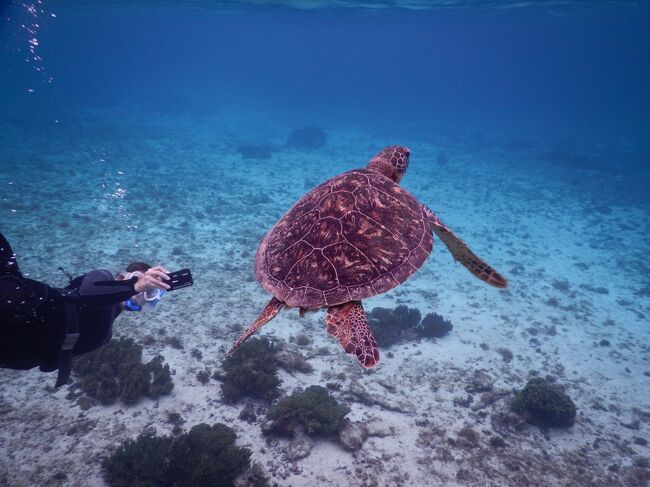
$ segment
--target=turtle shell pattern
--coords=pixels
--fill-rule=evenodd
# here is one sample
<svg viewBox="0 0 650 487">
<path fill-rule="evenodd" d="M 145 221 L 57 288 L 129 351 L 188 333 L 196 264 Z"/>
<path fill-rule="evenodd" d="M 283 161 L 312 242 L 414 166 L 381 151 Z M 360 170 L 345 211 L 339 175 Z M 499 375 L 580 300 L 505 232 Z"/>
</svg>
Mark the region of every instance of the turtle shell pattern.
<svg viewBox="0 0 650 487">
<path fill-rule="evenodd" d="M 284 215 L 266 235 L 258 248 L 255 264 L 256 277 L 264 289 L 289 306 L 313 309 L 364 299 L 389 290 L 403 282 L 423 264 L 433 247 L 432 230 L 420 204 L 414 196 L 384 175 L 363 169 L 358 169 L 341 174 L 321 184 L 306 194 Z"/>
</svg>

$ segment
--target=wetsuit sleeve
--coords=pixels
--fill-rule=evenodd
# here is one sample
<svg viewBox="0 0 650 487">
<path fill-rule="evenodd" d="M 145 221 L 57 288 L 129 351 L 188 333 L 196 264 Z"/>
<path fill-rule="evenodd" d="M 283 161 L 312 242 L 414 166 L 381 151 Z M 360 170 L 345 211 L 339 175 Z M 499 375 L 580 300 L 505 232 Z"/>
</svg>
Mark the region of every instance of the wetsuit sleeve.
<svg viewBox="0 0 650 487">
<path fill-rule="evenodd" d="M 79 288 L 83 279 L 86 276 L 84 275 L 76 277 L 63 289 L 68 290 L 74 290 Z"/>
<path fill-rule="evenodd" d="M 115 304 L 122 302 L 137 294 L 134 287 L 138 277 L 133 277 L 128 280 L 114 280 L 113 276 L 110 272 L 103 270 L 93 270 L 84 276 L 78 289 L 74 292 L 80 304 L 86 304 L 92 306 Z"/>
<path fill-rule="evenodd" d="M 16 258 L 16 256 L 5 237 L 0 232 L 0 276 L 9 276 L 22 277 Z"/>
</svg>

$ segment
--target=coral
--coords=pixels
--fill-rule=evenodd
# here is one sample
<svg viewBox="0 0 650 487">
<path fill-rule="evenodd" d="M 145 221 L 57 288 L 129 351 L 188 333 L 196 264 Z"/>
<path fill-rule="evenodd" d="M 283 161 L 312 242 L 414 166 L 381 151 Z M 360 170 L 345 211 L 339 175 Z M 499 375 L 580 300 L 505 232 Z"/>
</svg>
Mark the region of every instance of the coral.
<svg viewBox="0 0 650 487">
<path fill-rule="evenodd" d="M 246 396 L 256 397 L 270 402 L 277 397 L 279 393 L 278 388 L 280 381 L 277 375 L 277 365 L 274 357 L 275 347 L 265 338 L 253 338 L 242 344 L 237 351 L 223 362 L 223 368 L 225 372 L 221 389 L 224 402 L 235 403 Z"/>
<path fill-rule="evenodd" d="M 137 362 L 131 370 L 130 374 L 123 377 L 120 382 L 121 388 L 120 397 L 125 404 L 133 404 L 137 402 L 141 396 L 147 394 L 149 389 L 150 376 L 145 365 Z"/>
<path fill-rule="evenodd" d="M 411 340 L 415 338 L 415 330 L 419 323 L 421 318 L 419 310 L 402 305 L 400 305 L 393 309 L 383 308 L 379 307 L 372 310 L 369 315 L 370 325 L 378 345 L 383 348 L 388 347 L 406 340 Z"/>
<path fill-rule="evenodd" d="M 173 387 L 169 365 L 163 365 L 163 360 L 159 355 L 146 364 L 141 363 L 142 353 L 142 347 L 138 345 L 131 339 L 122 338 L 111 342 L 100 349 L 76 358 L 73 362 L 73 371 L 79 378 L 80 387 L 87 395 L 100 401 L 105 404 L 110 404 L 119 399 L 128 404 L 132 404 L 138 401 L 142 396 L 155 397 L 169 394 Z"/>
<path fill-rule="evenodd" d="M 505 441 L 499 436 L 494 436 L 489 439 L 489 443 L 492 447 L 496 449 L 505 448 L 507 445 Z"/>
<path fill-rule="evenodd" d="M 240 144 L 237 148 L 237 152 L 241 155 L 243 159 L 248 159 L 263 160 L 270 159 L 272 155 L 272 152 L 276 150 L 276 147 L 270 144 Z"/>
<path fill-rule="evenodd" d="M 228 486 L 232 485 L 236 477 L 249 467 L 251 453 L 249 449 L 235 446 L 236 435 L 232 429 L 220 423 L 210 426 L 204 423 L 195 426 L 186 434 L 179 437 L 172 446 L 169 458 L 169 474 L 173 481 L 171 485 L 189 487 L 218 486 Z"/>
<path fill-rule="evenodd" d="M 170 487 L 229 486 L 233 485 L 235 478 L 249 467 L 251 451 L 246 448 L 235 446 L 236 435 L 231 428 L 219 423 L 214 425 L 200 424 L 195 426 L 188 432 L 176 438 L 155 436 L 151 433 L 144 433 L 135 440 L 127 440 L 110 456 L 103 460 L 102 469 L 105 480 L 112 487 Z"/>
<path fill-rule="evenodd" d="M 454 328 L 450 321 L 446 320 L 440 315 L 436 313 L 430 313 L 425 316 L 420 325 L 416 330 L 420 336 L 427 337 L 442 337 Z"/>
<path fill-rule="evenodd" d="M 148 369 L 151 379 L 149 387 L 148 396 L 155 398 L 169 394 L 173 388 L 173 382 L 172 382 L 170 369 L 168 364 L 163 365 L 163 360 L 161 356 L 156 356 L 146 365 Z"/>
<path fill-rule="evenodd" d="M 368 436 L 368 432 L 363 423 L 359 422 L 353 422 L 346 418 L 343 418 L 339 432 L 339 441 L 344 448 L 351 451 L 356 451 L 360 449 Z"/>
<path fill-rule="evenodd" d="M 248 206 L 263 205 L 267 204 L 271 202 L 271 198 L 267 193 L 253 192 L 248 192 L 242 200 L 242 203 Z"/>
<path fill-rule="evenodd" d="M 513 360 L 514 356 L 513 352 L 510 350 L 506 348 L 502 347 L 496 349 L 496 352 L 500 354 L 502 358 L 505 362 L 509 362 Z"/>
<path fill-rule="evenodd" d="M 560 280 L 554 279 L 551 283 L 552 287 L 560 291 L 564 292 L 568 292 L 571 288 L 571 284 L 565 279 Z"/>
<path fill-rule="evenodd" d="M 312 342 L 311 338 L 304 334 L 298 334 L 295 338 L 296 344 L 299 346 L 303 347 L 308 345 Z"/>
<path fill-rule="evenodd" d="M 473 428 L 466 426 L 461 429 L 457 434 L 456 446 L 459 446 L 465 448 L 476 448 L 479 444 L 479 434 Z"/>
<path fill-rule="evenodd" d="M 274 358 L 279 366 L 289 372 L 293 372 L 296 371 L 304 373 L 309 373 L 313 372 L 313 367 L 304 357 L 297 347 L 294 345 L 281 340 L 277 343 L 276 350 L 274 354 Z"/>
<path fill-rule="evenodd" d="M 313 126 L 306 126 L 306 127 L 294 130 L 290 135 L 286 143 L 287 147 L 299 149 L 314 150 L 321 148 L 326 144 L 327 138 L 327 134 L 320 128 Z"/>
<path fill-rule="evenodd" d="M 175 426 L 179 426 L 184 423 L 184 421 L 180 413 L 179 413 L 175 411 L 168 411 L 167 414 L 167 422 Z"/>
<path fill-rule="evenodd" d="M 404 305 L 398 305 L 393 311 L 393 316 L 395 320 L 395 324 L 401 329 L 409 329 L 417 327 L 421 320 L 421 314 L 419 310 L 415 308 L 409 308 Z"/>
<path fill-rule="evenodd" d="M 168 337 L 165 341 L 165 343 L 173 348 L 178 350 L 182 350 L 183 346 L 182 342 L 179 337 L 175 336 L 171 336 L 173 337 Z"/>
<path fill-rule="evenodd" d="M 445 320 L 442 316 L 435 313 L 428 314 L 421 321 L 421 312 L 417 309 L 408 307 L 404 305 L 400 305 L 392 309 L 378 307 L 373 309 L 369 315 L 371 327 L 378 345 L 383 348 L 405 341 L 414 340 L 418 337 L 442 337 L 453 328 L 452 322 Z"/>
<path fill-rule="evenodd" d="M 150 433 L 144 433 L 135 440 L 127 440 L 110 456 L 104 459 L 102 463 L 102 472 L 107 483 L 112 487 L 152 487 L 170 485 L 168 473 L 169 463 L 169 455 L 173 440 L 168 437 L 157 437 Z"/>
<path fill-rule="evenodd" d="M 251 402 L 247 402 L 244 408 L 240 411 L 239 418 L 251 424 L 257 421 L 257 415 L 254 406 Z"/>
<path fill-rule="evenodd" d="M 534 378 L 529 380 L 525 387 L 515 395 L 511 408 L 515 412 L 524 416 L 529 423 L 544 427 L 564 427 L 573 425 L 576 414 L 576 408 L 574 402 L 564 392 L 562 387 L 543 378 Z"/>
<path fill-rule="evenodd" d="M 374 318 L 390 321 L 390 325 L 403 330 L 416 327 L 420 322 L 421 318 L 421 314 L 419 310 L 415 308 L 409 308 L 404 305 L 400 305 L 393 309 L 394 310 L 383 308 L 375 308 L 372 312 Z"/>
<path fill-rule="evenodd" d="M 377 325 L 371 320 L 371 328 L 376 341 L 378 345 L 381 349 L 385 349 L 402 342 L 403 338 L 399 330 L 385 326 Z"/>
<path fill-rule="evenodd" d="M 197 380 L 202 384 L 206 384 L 209 382 L 210 378 L 210 373 L 208 369 L 204 369 L 204 370 L 198 372 L 196 376 Z"/>
<path fill-rule="evenodd" d="M 493 378 L 483 369 L 478 369 L 473 371 L 472 375 L 468 379 L 465 389 L 468 392 L 476 393 L 492 391 L 494 383 Z"/>
<path fill-rule="evenodd" d="M 351 411 L 348 407 L 337 402 L 335 398 L 330 395 L 326 389 L 320 386 L 310 386 L 302 392 L 297 392 L 281 400 L 268 411 L 267 416 L 272 421 L 267 432 L 274 432 L 282 434 L 292 434 L 301 428 L 309 435 L 329 435 L 338 431 L 340 420 Z"/>
</svg>

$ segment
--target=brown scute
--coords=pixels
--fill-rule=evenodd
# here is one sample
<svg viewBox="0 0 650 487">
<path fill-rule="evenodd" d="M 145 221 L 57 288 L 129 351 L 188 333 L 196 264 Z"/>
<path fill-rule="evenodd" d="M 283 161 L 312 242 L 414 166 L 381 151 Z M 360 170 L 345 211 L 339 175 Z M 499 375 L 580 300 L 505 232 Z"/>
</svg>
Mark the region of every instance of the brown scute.
<svg viewBox="0 0 650 487">
<path fill-rule="evenodd" d="M 326 290 L 338 286 L 336 271 L 330 262 L 324 258 L 321 250 L 316 249 L 309 255 L 298 262 L 289 273 L 285 279 L 288 286 L 292 287 L 309 286 L 321 290 Z"/>
<path fill-rule="evenodd" d="M 306 194 L 291 208 L 287 214 L 287 216 L 293 213 L 292 217 L 301 214 L 307 213 L 320 206 L 320 201 L 328 194 L 332 192 L 332 189 L 330 185 L 330 180 L 328 180 L 313 189 Z"/>
<path fill-rule="evenodd" d="M 303 238 L 318 218 L 318 211 L 315 210 L 306 214 L 297 214 L 290 218 L 288 214 L 284 216 L 269 233 L 269 237 L 266 256 L 268 264 L 271 264 L 289 247 Z"/>
<path fill-rule="evenodd" d="M 367 176 L 361 171 L 355 170 L 340 175 L 328 181 L 331 188 L 332 192 L 345 191 L 352 193 L 357 187 L 369 184 Z"/>
<path fill-rule="evenodd" d="M 325 302 L 324 296 L 322 291 L 312 288 L 306 288 L 303 303 L 303 307 L 312 309 L 323 306 Z"/>
<path fill-rule="evenodd" d="M 274 294 L 276 298 L 282 301 L 284 301 L 289 294 L 291 290 L 286 284 L 284 281 L 279 281 L 276 285 Z"/>
<path fill-rule="evenodd" d="M 399 265 L 394 271 L 393 269 L 392 274 L 397 281 L 402 282 L 404 281 L 418 269 L 411 265 L 407 261 Z"/>
<path fill-rule="evenodd" d="M 300 241 L 287 249 L 282 253 L 275 260 L 270 262 L 269 272 L 272 277 L 281 281 L 287 278 L 287 275 L 294 264 L 302 260 L 314 250 L 310 245 L 303 241 Z M 291 283 L 290 286 L 294 287 Z"/>
<path fill-rule="evenodd" d="M 324 292 L 326 303 L 334 303 L 338 304 L 346 302 L 350 300 L 350 297 L 346 286 L 339 286 L 335 288 Z"/>
<path fill-rule="evenodd" d="M 351 245 L 345 242 L 330 246 L 324 249 L 323 253 L 330 261 L 337 270 L 340 284 L 346 286 L 358 285 L 372 281 L 379 273 L 369 259 Z"/>
<path fill-rule="evenodd" d="M 348 289 L 350 296 L 351 300 L 358 300 L 366 298 L 372 296 L 376 294 L 370 282 L 355 286 L 350 286 Z"/>
<path fill-rule="evenodd" d="M 383 239 L 373 239 L 370 246 L 365 252 L 368 257 L 381 274 L 387 273 L 393 270 L 400 264 L 407 259 L 410 252 L 392 237 L 388 237 Z"/>
<path fill-rule="evenodd" d="M 398 200 L 404 205 L 406 206 L 419 218 L 422 212 L 420 203 L 403 188 L 389 179 L 375 174 L 368 174 L 369 184 L 374 188 Z"/>
<path fill-rule="evenodd" d="M 367 247 L 367 239 L 376 237 L 380 237 L 388 233 L 363 214 L 357 211 L 354 211 L 347 214 L 340 219 L 342 226 L 343 235 L 350 243 L 356 246 L 359 244 L 363 248 Z"/>
<path fill-rule="evenodd" d="M 415 248 L 411 253 L 408 259 L 409 261 L 414 267 L 418 268 L 425 262 L 433 247 L 433 239 L 430 234 L 425 236 L 425 238 L 421 245 Z"/>
<path fill-rule="evenodd" d="M 343 227 L 343 234 L 349 243 L 364 253 L 378 272 L 383 273 L 391 271 L 394 267 L 403 261 L 408 257 L 409 250 L 392 234 L 386 229 L 381 227 L 364 215 L 358 212 L 351 212 L 341 219 Z"/>
<path fill-rule="evenodd" d="M 289 306 L 296 307 L 302 306 L 305 294 L 306 288 L 302 286 L 301 288 L 297 288 L 290 291 L 290 293 L 286 296 L 285 301 Z"/>
<path fill-rule="evenodd" d="M 338 191 L 323 198 L 319 207 L 321 218 L 327 217 L 340 218 L 349 211 L 354 209 L 355 205 L 355 199 L 351 192 Z"/>
<path fill-rule="evenodd" d="M 377 293 L 382 293 L 388 291 L 400 283 L 394 279 L 391 274 L 387 273 L 382 275 L 377 279 L 373 282 L 373 286 Z"/>
<path fill-rule="evenodd" d="M 412 248 L 418 245 L 422 233 L 422 229 L 413 225 L 413 221 L 418 219 L 419 215 L 411 211 L 409 207 L 380 191 L 367 186 L 358 189 L 355 193 L 357 200 L 357 207 L 365 215 L 376 222 L 380 222 L 385 227 L 389 229 L 394 236 L 408 247 Z"/>
<path fill-rule="evenodd" d="M 333 243 L 342 241 L 341 224 L 336 218 L 322 218 L 315 223 L 304 238 L 305 241 L 316 248 L 322 248 Z"/>
</svg>

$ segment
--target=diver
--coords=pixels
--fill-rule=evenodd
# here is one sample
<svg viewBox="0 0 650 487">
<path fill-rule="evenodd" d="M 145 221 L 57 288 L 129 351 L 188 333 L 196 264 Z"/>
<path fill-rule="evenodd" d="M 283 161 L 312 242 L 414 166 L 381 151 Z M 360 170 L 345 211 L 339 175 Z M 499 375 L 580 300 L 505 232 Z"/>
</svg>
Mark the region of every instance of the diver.
<svg viewBox="0 0 650 487">
<path fill-rule="evenodd" d="M 112 323 L 123 310 L 136 311 L 155 304 L 165 291 L 170 289 L 168 271 L 162 266 L 153 267 L 143 262 L 130 263 L 124 272 L 115 276 L 109 271 L 97 269 L 75 278 L 64 288 L 54 288 L 42 282 L 24 277 L 19 268 L 15 255 L 5 237 L 0 233 L 0 367 L 21 370 L 37 367 L 44 372 L 58 371 L 56 387 L 66 384 L 70 374 L 72 357 L 92 351 L 109 342 L 112 336 Z"/>
</svg>

